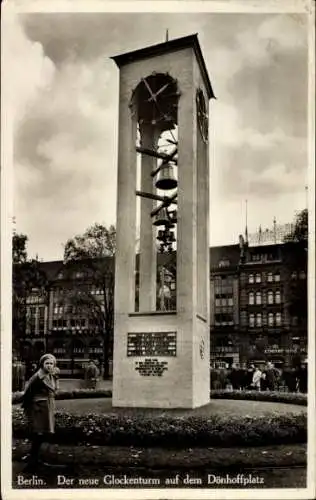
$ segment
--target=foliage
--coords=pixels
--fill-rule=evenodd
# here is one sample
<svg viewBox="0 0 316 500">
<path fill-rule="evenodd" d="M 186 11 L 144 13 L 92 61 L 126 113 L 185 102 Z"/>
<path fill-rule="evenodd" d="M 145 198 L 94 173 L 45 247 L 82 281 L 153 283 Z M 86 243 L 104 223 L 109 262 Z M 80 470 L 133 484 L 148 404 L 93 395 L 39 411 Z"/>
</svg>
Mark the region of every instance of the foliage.
<svg viewBox="0 0 316 500">
<path fill-rule="evenodd" d="M 297 242 L 295 243 L 302 242 L 307 250 L 308 232 L 308 210 L 306 209 L 301 210 L 296 216 L 293 230 L 285 236 L 285 242 Z"/>
<path fill-rule="evenodd" d="M 268 402 L 283 403 L 299 405 L 303 406 L 307 406 L 307 395 L 302 393 L 290 393 L 275 391 L 257 391 L 253 390 L 249 391 L 245 390 L 241 391 L 213 390 L 215 391 L 211 391 L 211 399 L 221 399 L 242 400 L 263 401 Z"/>
<path fill-rule="evenodd" d="M 108 228 L 100 224 L 96 223 L 90 227 L 81 235 L 77 235 L 66 242 L 64 250 L 64 262 L 69 262 L 74 260 L 87 259 L 96 259 L 106 257 L 112 257 L 115 255 L 116 243 L 116 228 L 112 225 Z"/>
<path fill-rule="evenodd" d="M 108 228 L 99 224 L 94 224 L 85 231 L 82 235 L 78 235 L 66 242 L 64 252 L 64 261 L 66 273 L 72 274 L 74 270 L 81 272 L 83 279 L 76 282 L 64 300 L 76 307 L 80 308 L 90 320 L 103 333 L 104 351 L 104 378 L 109 378 L 109 362 L 111 355 L 113 340 L 114 318 L 114 259 L 116 244 L 116 231 L 113 225 Z M 92 294 L 91 285 L 101 293 L 96 294 Z"/>
<path fill-rule="evenodd" d="M 257 417 L 248 415 L 238 416 L 232 415 L 223 417 L 216 415 L 206 417 L 200 416 L 177 417 L 164 415 L 153 417 L 126 416 L 115 414 L 98 414 L 92 413 L 81 415 L 60 411 L 56 413 L 55 441 L 64 444 L 84 444 L 118 446 L 134 446 L 179 448 L 192 447 L 209 447 L 256 446 L 274 444 L 305 443 L 307 436 L 307 419 L 305 414 L 268 415 Z M 28 437 L 27 421 L 21 409 L 13 409 L 13 435 L 17 438 Z"/>
<path fill-rule="evenodd" d="M 58 400 L 79 399 L 102 398 L 102 397 L 107 398 L 112 398 L 112 391 L 108 390 L 100 389 L 75 389 L 73 390 L 61 390 L 57 392 L 55 399 Z M 21 402 L 21 398 L 23 394 L 22 392 L 13 393 L 12 400 L 12 404 L 18 404 Z"/>
<path fill-rule="evenodd" d="M 275 391 L 276 392 L 268 391 L 238 391 L 216 390 L 211 390 L 211 399 L 249 400 L 294 404 L 303 406 L 307 406 L 307 395 L 300 393 L 287 393 Z M 112 398 L 112 391 L 103 389 L 76 389 L 72 390 L 61 390 L 57 392 L 56 399 L 61 400 L 73 399 L 108 398 Z M 12 404 L 19 404 L 22 394 L 23 393 L 17 392 L 13 394 L 12 400 Z"/>
<path fill-rule="evenodd" d="M 13 264 L 19 264 L 27 261 L 27 251 L 26 249 L 28 238 L 26 235 L 22 234 L 14 234 L 12 238 L 12 260 Z"/>
<path fill-rule="evenodd" d="M 27 298 L 31 293 L 35 289 L 45 295 L 47 292 L 48 283 L 47 278 L 38 261 L 34 259 L 28 259 L 27 254 L 27 243 L 28 239 L 26 235 L 20 234 L 14 234 L 12 240 L 12 258 L 13 262 L 12 275 L 12 333 L 13 351 L 20 352 L 21 348 L 21 341 L 24 339 L 27 328 Z"/>
<path fill-rule="evenodd" d="M 297 318 L 297 324 L 304 327 L 307 323 L 307 305 L 308 301 L 307 296 L 307 268 L 308 246 L 308 211 L 305 209 L 298 213 L 295 220 L 294 229 L 285 237 L 284 260 L 288 275 L 286 282 L 287 292 L 287 302 L 286 306 L 291 317 Z"/>
</svg>

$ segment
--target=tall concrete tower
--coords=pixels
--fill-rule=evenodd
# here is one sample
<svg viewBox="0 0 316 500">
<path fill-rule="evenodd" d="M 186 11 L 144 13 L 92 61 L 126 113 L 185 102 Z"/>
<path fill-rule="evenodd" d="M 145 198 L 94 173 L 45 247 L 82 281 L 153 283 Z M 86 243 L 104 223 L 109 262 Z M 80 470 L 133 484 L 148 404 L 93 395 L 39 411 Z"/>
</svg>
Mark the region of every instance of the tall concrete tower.
<svg viewBox="0 0 316 500">
<path fill-rule="evenodd" d="M 209 100 L 214 96 L 197 35 L 191 35 L 113 57 L 120 71 L 117 218 L 117 233 L 113 377 L 113 405 L 123 407 L 193 408 L 208 403 L 210 388 L 209 343 L 209 198 L 208 131 Z M 175 300 L 169 301 L 169 288 L 163 280 L 174 273 Z M 160 264 L 175 256 L 173 271 Z"/>
</svg>

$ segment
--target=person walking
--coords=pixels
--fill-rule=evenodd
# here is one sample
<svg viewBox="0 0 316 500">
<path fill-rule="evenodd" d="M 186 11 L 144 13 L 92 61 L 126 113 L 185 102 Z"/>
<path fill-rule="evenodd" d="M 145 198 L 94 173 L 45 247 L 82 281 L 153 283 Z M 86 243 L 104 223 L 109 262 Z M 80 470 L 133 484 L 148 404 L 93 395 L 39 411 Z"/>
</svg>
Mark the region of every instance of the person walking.
<svg viewBox="0 0 316 500">
<path fill-rule="evenodd" d="M 91 389 L 96 389 L 97 382 L 99 375 L 99 371 L 94 361 L 91 359 L 89 362 L 87 369 L 86 378 L 87 376 L 87 387 Z"/>
<path fill-rule="evenodd" d="M 32 471 L 36 470 L 39 464 L 39 454 L 42 443 L 51 441 L 51 437 L 55 430 L 55 421 L 54 417 L 55 409 L 55 393 L 57 389 L 56 376 L 55 378 L 56 358 L 51 354 L 44 354 L 39 361 L 39 368 L 31 377 L 26 384 L 24 392 L 21 398 L 22 406 L 28 421 L 31 444 L 29 459 L 26 469 L 28 471 Z"/>
</svg>

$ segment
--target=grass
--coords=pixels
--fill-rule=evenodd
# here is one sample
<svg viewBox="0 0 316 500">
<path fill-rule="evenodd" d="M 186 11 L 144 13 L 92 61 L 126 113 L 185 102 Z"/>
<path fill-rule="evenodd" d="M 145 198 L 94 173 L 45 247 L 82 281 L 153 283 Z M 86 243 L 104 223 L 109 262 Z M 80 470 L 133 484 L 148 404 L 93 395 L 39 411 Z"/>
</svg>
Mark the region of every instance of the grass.
<svg viewBox="0 0 316 500">
<path fill-rule="evenodd" d="M 278 415 L 293 413 L 297 414 L 306 413 L 307 409 L 303 406 L 289 404 L 240 400 L 225 400 L 219 399 L 213 400 L 207 405 L 193 410 L 189 409 L 167 409 L 129 408 L 113 408 L 111 398 L 97 398 L 93 399 L 82 399 L 60 400 L 56 401 L 56 410 L 64 410 L 78 415 L 92 412 L 104 414 L 118 414 L 140 416 L 144 415 L 148 417 L 165 415 L 176 416 L 189 416 L 191 415 L 198 416 L 219 415 L 224 416 L 236 415 L 262 416 L 266 414 L 280 414 Z"/>
</svg>

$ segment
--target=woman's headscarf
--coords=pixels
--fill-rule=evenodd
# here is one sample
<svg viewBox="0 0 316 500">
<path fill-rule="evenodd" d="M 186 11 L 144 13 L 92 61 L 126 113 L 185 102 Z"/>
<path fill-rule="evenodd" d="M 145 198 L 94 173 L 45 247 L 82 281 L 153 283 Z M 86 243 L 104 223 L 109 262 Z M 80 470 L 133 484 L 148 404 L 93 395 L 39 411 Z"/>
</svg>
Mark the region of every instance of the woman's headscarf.
<svg viewBox="0 0 316 500">
<path fill-rule="evenodd" d="M 50 361 L 51 359 L 56 367 L 56 359 L 54 355 L 47 353 L 42 356 L 39 361 L 39 365 L 42 369 L 43 368 L 44 362 L 49 359 Z"/>
</svg>

